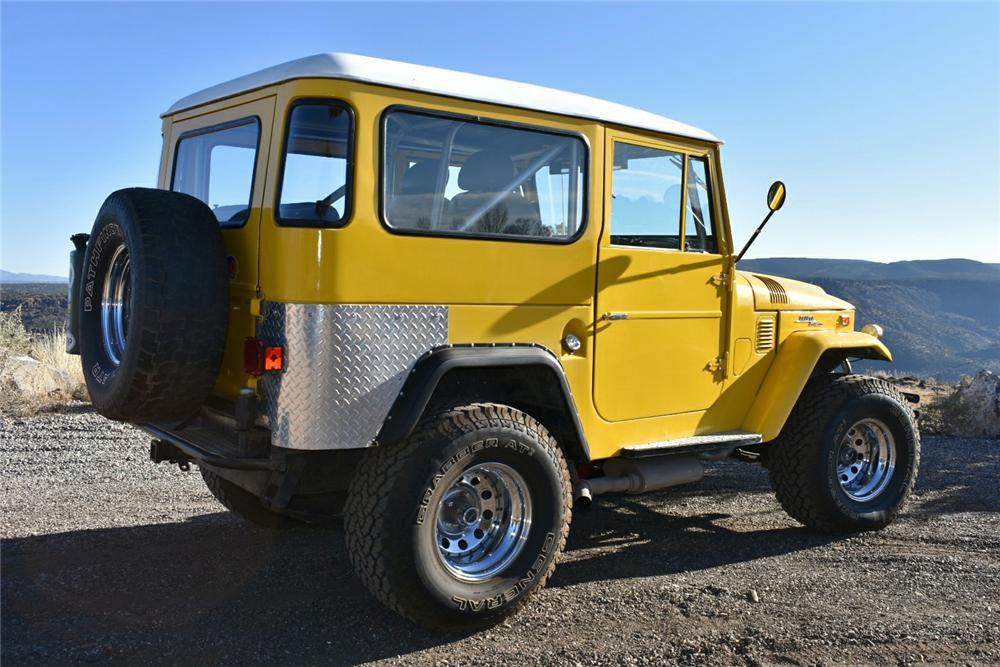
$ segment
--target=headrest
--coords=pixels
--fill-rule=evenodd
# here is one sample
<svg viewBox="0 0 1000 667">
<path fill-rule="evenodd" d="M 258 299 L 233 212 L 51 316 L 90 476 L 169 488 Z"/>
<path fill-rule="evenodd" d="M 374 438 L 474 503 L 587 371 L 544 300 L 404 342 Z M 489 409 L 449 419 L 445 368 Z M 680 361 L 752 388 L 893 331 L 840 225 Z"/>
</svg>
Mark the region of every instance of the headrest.
<svg viewBox="0 0 1000 667">
<path fill-rule="evenodd" d="M 515 173 L 513 162 L 510 157 L 502 152 L 494 150 L 483 150 L 468 157 L 461 168 L 458 178 L 458 186 L 465 191 L 491 192 L 500 192 L 513 180 Z"/>
<path fill-rule="evenodd" d="M 412 195 L 417 194 L 434 194 L 437 190 L 437 181 L 440 165 L 440 160 L 425 160 L 416 163 L 409 167 L 403 175 L 400 184 L 400 194 Z"/>
<path fill-rule="evenodd" d="M 663 196 L 663 201 L 668 207 L 668 211 L 680 211 L 682 197 L 681 186 L 675 184 L 667 188 Z"/>
</svg>

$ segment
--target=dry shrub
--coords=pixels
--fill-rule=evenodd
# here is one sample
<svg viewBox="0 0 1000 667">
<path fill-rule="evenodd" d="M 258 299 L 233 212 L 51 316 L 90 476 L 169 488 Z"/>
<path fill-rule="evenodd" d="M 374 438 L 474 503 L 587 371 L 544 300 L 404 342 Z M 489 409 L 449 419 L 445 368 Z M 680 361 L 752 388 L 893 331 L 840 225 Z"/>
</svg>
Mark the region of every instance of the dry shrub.
<svg viewBox="0 0 1000 667">
<path fill-rule="evenodd" d="M 55 331 L 33 337 L 25 330 L 19 309 L 0 314 L 0 412 L 15 415 L 29 415 L 44 411 L 57 410 L 69 403 L 88 400 L 79 357 L 65 353 L 67 334 L 63 331 Z"/>
<path fill-rule="evenodd" d="M 79 385 L 85 384 L 80 357 L 76 355 L 71 355 L 66 352 L 67 340 L 67 334 L 65 330 L 59 330 L 44 334 L 32 343 L 30 356 L 42 363 L 66 373 L 71 381 Z"/>
</svg>

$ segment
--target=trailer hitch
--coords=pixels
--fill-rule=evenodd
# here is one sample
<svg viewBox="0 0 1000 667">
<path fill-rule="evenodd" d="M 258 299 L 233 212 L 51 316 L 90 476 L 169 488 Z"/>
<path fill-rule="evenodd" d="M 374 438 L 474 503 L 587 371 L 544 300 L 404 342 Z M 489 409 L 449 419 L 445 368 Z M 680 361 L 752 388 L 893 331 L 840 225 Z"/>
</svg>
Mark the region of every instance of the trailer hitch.
<svg viewBox="0 0 1000 667">
<path fill-rule="evenodd" d="M 190 470 L 191 458 L 178 448 L 172 444 L 158 439 L 153 439 L 150 444 L 150 459 L 155 463 L 168 462 L 177 465 L 182 472 L 186 472 Z"/>
</svg>

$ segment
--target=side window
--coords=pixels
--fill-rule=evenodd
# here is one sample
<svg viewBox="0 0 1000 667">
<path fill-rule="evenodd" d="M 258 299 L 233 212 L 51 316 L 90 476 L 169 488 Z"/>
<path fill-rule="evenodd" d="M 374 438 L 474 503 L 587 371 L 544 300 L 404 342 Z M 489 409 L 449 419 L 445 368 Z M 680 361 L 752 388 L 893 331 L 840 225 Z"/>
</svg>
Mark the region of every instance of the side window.
<svg viewBox="0 0 1000 667">
<path fill-rule="evenodd" d="M 680 249 L 680 234 L 683 154 L 625 143 L 615 143 L 612 182 L 611 241 L 614 245 L 625 245 L 673 249 Z"/>
<path fill-rule="evenodd" d="M 692 158 L 688 160 L 687 191 L 687 203 L 685 215 L 685 242 L 686 250 L 698 252 L 717 253 L 718 249 L 713 220 L 711 190 L 707 158 Z"/>
<path fill-rule="evenodd" d="M 291 109 L 287 129 L 277 215 L 278 224 L 309 226 L 333 226 L 344 223 L 349 218 L 351 198 L 350 188 L 352 145 L 352 115 L 349 107 L 335 101 L 298 103 Z"/>
<path fill-rule="evenodd" d="M 179 140 L 175 154 L 171 190 L 191 195 L 206 203 L 214 212 L 219 223 L 225 226 L 240 226 L 247 220 L 250 211 L 254 172 L 260 136 L 260 122 L 255 118 L 248 118 L 232 123 L 187 133 Z"/>
<path fill-rule="evenodd" d="M 587 151 L 584 142 L 576 137 L 492 123 L 392 109 L 384 115 L 382 196 L 384 221 L 391 229 L 432 234 L 522 238 L 530 240 L 566 241 L 575 237 L 584 224 L 584 169 Z"/>
</svg>

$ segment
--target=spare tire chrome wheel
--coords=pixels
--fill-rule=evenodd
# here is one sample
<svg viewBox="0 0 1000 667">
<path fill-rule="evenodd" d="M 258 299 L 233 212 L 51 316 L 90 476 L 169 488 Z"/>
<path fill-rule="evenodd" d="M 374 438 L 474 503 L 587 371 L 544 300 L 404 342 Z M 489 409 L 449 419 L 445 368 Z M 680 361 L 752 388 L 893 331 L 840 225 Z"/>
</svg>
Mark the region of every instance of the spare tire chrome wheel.
<svg viewBox="0 0 1000 667">
<path fill-rule="evenodd" d="M 128 251 L 125 245 L 121 244 L 114 250 L 105 275 L 101 301 L 101 330 L 105 351 L 113 366 L 119 366 L 124 355 L 131 304 L 131 275 Z"/>
</svg>

